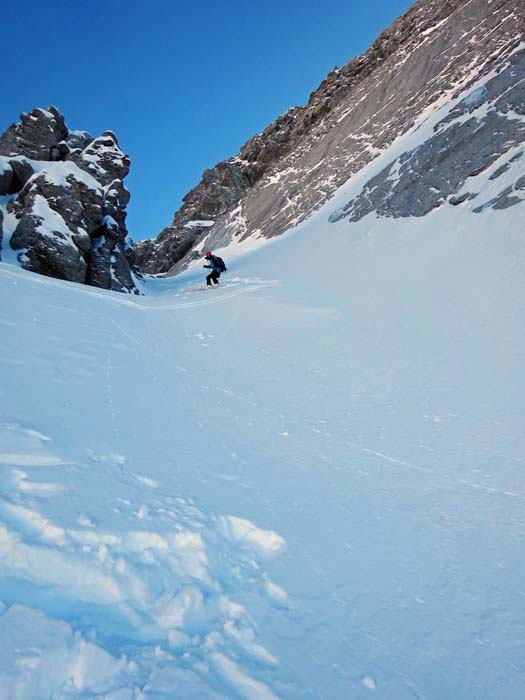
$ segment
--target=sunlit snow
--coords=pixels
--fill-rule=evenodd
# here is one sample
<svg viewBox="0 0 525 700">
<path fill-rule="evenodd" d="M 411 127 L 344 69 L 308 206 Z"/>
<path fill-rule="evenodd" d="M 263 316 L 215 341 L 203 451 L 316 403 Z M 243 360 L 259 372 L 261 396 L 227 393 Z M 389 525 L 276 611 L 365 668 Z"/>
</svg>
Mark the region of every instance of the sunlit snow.
<svg viewBox="0 0 525 700">
<path fill-rule="evenodd" d="M 525 391 L 523 202 L 503 211 L 472 212 L 470 203 L 443 206 L 421 219 L 380 219 L 370 215 L 358 223 L 328 221 L 371 176 L 426 136 L 431 123 L 398 142 L 293 234 L 235 260 L 224 254 L 229 270 L 218 289 L 204 289 L 204 270 L 196 266 L 180 277 L 147 280 L 144 298 L 133 298 L 34 275 L 0 263 L 0 395 L 0 700 L 275 700 L 359 700 L 376 697 L 386 700 L 522 700 L 525 686 L 523 556 L 525 495 L 523 409 Z M 476 177 L 476 190 L 489 195 L 490 173 Z M 516 175 L 511 167 L 497 182 L 502 187 Z"/>
</svg>

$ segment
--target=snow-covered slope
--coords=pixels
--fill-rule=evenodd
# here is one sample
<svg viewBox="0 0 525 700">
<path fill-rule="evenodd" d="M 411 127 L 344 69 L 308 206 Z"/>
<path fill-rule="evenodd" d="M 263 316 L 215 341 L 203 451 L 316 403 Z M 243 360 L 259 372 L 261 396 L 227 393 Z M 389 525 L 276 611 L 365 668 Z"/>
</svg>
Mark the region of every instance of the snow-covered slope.
<svg viewBox="0 0 525 700">
<path fill-rule="evenodd" d="M 0 352 L 0 464 L 3 474 L 0 498 L 0 700 L 207 700 L 467 699 L 522 700 L 525 689 L 523 593 L 523 511 L 525 500 L 523 412 L 525 275 L 522 202 L 503 210 L 471 210 L 516 181 L 515 161 L 494 181 L 491 168 L 471 181 L 480 200 L 443 205 L 421 218 L 381 219 L 372 212 L 354 223 L 335 214 L 368 190 L 362 188 L 403 154 L 426 142 L 450 104 L 396 143 L 339 191 L 332 201 L 290 235 L 233 263 L 221 289 L 203 290 L 203 270 L 195 268 L 179 278 L 150 280 L 146 298 L 133 298 L 45 278 L 0 263 Z"/>
</svg>

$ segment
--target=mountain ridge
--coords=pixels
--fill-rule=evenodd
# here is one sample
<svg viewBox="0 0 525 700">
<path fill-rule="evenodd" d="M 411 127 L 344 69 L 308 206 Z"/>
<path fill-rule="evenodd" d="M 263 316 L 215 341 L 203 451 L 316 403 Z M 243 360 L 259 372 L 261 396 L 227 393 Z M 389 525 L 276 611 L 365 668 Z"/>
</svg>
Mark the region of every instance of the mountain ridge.
<svg viewBox="0 0 525 700">
<path fill-rule="evenodd" d="M 301 221 L 326 201 L 347 180 L 412 125 L 418 116 L 448 92 L 488 70 L 516 47 L 525 32 L 525 14 L 518 0 L 472 0 L 466 3 L 459 0 L 419 0 L 377 38 L 368 51 L 331 72 L 311 94 L 306 107 L 293 107 L 243 145 L 237 155 L 204 172 L 201 182 L 186 195 L 171 224 L 155 238 L 137 243 L 137 262 L 145 272 L 173 274 L 183 269 L 206 247 L 216 248 L 249 237 L 265 239 L 281 234 Z M 513 26 L 508 22 L 514 18 L 518 20 Z"/>
</svg>

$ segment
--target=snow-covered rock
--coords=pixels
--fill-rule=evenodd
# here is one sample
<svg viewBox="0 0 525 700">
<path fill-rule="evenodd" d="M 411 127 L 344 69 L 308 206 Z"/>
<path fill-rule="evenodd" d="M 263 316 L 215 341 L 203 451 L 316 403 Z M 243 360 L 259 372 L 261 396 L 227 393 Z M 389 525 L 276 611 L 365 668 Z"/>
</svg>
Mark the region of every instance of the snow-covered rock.
<svg viewBox="0 0 525 700">
<path fill-rule="evenodd" d="M 55 107 L 51 106 L 47 109 L 36 108 L 31 113 L 21 113 L 19 122 L 9 127 L 4 134 L 0 136 L 0 155 L 15 156 L 21 154 L 36 160 L 51 160 L 51 149 L 67 137 L 68 131 L 63 116 Z"/>
<path fill-rule="evenodd" d="M 355 222 L 372 212 L 391 217 L 423 216 L 447 201 L 456 206 L 468 201 L 474 212 L 479 213 L 486 208 L 501 209 L 515 205 L 525 198 L 525 183 L 522 173 L 522 159 L 525 152 L 525 91 L 522 84 L 525 79 L 525 50 L 519 50 L 509 57 L 492 77 L 473 89 L 440 121 L 434 126 L 432 136 L 411 152 L 405 152 L 365 185 L 361 194 L 333 217 L 333 221 L 346 217 Z M 483 202 L 483 192 L 474 191 L 473 179 L 487 171 L 492 182 L 502 177 L 511 167 L 514 174 L 514 183 L 505 185 L 490 201 Z M 467 182 L 471 183 L 465 192 L 460 192 Z"/>
<path fill-rule="evenodd" d="M 123 292 L 138 292 L 134 275 L 134 256 L 126 226 L 126 208 L 129 201 L 129 193 L 124 186 L 123 179 L 129 172 L 129 159 L 121 150 L 114 134 L 109 132 L 94 140 L 88 132 L 68 132 L 63 116 L 54 107 L 47 110 L 36 109 L 29 115 L 22 115 L 21 123 L 11 126 L 0 139 L 0 179 L 0 194 L 8 198 L 0 207 L 12 217 L 10 235 L 5 245 L 16 252 L 16 261 L 28 270 L 59 278 Z"/>
<path fill-rule="evenodd" d="M 78 229 L 74 234 L 62 216 L 49 206 L 47 199 L 35 191 L 25 207 L 10 241 L 11 248 L 16 251 L 21 251 L 18 258 L 25 269 L 50 276 L 81 283 L 85 281 L 87 266 L 82 253 L 90 249 L 90 237 L 84 229 Z"/>
<path fill-rule="evenodd" d="M 82 151 L 77 160 L 78 165 L 92 175 L 100 182 L 104 185 L 108 185 L 115 180 L 122 180 L 129 174 L 130 163 L 129 159 L 121 150 L 117 138 L 113 132 L 109 131 L 105 131 L 101 136 L 95 139 Z"/>
<path fill-rule="evenodd" d="M 0 196 L 3 196 L 9 194 L 13 185 L 14 176 L 14 172 L 12 166 L 8 160 L 4 157 L 0 157 Z"/>
</svg>

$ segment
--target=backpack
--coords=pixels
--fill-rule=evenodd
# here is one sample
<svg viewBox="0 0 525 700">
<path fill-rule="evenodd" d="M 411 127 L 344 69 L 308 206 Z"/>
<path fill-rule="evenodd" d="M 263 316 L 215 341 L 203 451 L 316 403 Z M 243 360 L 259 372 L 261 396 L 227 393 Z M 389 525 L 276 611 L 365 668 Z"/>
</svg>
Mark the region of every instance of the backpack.
<svg viewBox="0 0 525 700">
<path fill-rule="evenodd" d="M 218 256 L 215 255 L 214 258 L 215 258 L 215 262 L 217 266 L 221 272 L 226 272 L 227 268 L 223 260 L 223 259 Z"/>
</svg>

